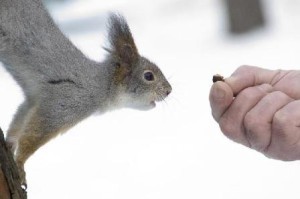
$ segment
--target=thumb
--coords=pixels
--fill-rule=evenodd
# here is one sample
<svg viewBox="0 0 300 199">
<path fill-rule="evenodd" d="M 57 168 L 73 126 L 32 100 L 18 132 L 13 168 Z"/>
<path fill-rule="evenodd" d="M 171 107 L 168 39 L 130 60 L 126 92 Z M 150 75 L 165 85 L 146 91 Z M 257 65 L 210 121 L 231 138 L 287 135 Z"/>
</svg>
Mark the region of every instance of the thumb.
<svg viewBox="0 0 300 199">
<path fill-rule="evenodd" d="M 270 70 L 252 66 L 240 66 L 231 76 L 231 77 L 225 79 L 225 81 L 231 88 L 234 94 L 235 95 L 236 95 L 242 90 L 246 88 L 258 85 L 265 84 L 272 84 L 272 81 L 275 79 L 276 75 L 280 72 L 277 70 Z"/>
<path fill-rule="evenodd" d="M 222 82 L 217 82 L 212 85 L 209 97 L 211 109 L 212 109 L 212 114 L 214 118 L 217 122 L 221 119 L 220 118 L 230 105 L 232 103 L 233 99 L 233 94 L 232 90 L 226 83 Z"/>
</svg>

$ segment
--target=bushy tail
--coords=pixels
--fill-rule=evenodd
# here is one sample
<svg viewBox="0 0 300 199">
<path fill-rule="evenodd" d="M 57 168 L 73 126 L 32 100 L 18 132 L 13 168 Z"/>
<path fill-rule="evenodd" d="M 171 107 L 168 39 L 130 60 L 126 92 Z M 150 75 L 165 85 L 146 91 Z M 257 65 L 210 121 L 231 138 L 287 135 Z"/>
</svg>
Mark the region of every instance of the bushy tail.
<svg viewBox="0 0 300 199">
<path fill-rule="evenodd" d="M 40 85 L 39 81 L 37 81 L 37 74 L 35 74 L 27 70 L 27 71 L 23 69 L 23 71 L 21 67 L 16 68 L 11 66 L 11 65 L 4 63 L 2 64 L 4 67 L 10 74 L 11 74 L 13 78 L 18 84 L 21 87 L 26 98 L 29 98 L 30 96 L 34 96 L 35 93 L 38 92 L 38 87 L 39 89 Z"/>
</svg>

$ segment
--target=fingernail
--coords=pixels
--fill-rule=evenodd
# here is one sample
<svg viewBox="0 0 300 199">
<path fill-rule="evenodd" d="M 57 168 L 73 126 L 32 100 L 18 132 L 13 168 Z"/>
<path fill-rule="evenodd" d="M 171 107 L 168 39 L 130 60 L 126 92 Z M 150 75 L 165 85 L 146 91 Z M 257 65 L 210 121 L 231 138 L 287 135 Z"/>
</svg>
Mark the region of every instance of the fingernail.
<svg viewBox="0 0 300 199">
<path fill-rule="evenodd" d="M 214 99 L 217 100 L 222 100 L 224 99 L 226 94 L 225 90 L 224 90 L 218 86 L 216 86 L 213 91 L 212 94 Z"/>
</svg>

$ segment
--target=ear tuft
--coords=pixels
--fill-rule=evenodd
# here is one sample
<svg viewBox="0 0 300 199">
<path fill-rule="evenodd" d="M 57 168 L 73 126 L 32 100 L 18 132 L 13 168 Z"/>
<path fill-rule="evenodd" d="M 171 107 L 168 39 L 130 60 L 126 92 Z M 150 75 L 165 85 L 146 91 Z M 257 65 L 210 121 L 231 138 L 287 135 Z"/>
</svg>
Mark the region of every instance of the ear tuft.
<svg viewBox="0 0 300 199">
<path fill-rule="evenodd" d="M 125 63 L 130 65 L 134 63 L 138 58 L 138 52 L 133 39 L 131 32 L 127 23 L 124 17 L 119 14 L 112 13 L 109 17 L 108 28 L 108 39 L 110 46 L 110 52 L 120 58 L 121 61 Z"/>
</svg>

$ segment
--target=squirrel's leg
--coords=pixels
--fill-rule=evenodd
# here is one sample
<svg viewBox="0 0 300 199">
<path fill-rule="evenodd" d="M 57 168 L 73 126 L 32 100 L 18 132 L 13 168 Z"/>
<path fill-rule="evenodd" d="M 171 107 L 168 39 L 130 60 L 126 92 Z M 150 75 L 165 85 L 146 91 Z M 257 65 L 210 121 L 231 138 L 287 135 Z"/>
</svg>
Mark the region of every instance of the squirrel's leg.
<svg viewBox="0 0 300 199">
<path fill-rule="evenodd" d="M 27 116 L 30 115 L 30 109 L 33 108 L 29 105 L 28 101 L 24 101 L 19 107 L 15 115 L 13 120 L 10 125 L 10 126 L 6 135 L 6 141 L 7 145 L 10 149 L 13 154 L 14 154 L 16 149 L 19 137 L 20 137 L 24 127 L 26 119 Z"/>
<path fill-rule="evenodd" d="M 27 159 L 43 145 L 49 141 L 53 136 L 45 135 L 42 134 L 42 129 L 33 129 L 29 132 L 30 131 L 25 132 L 25 134 L 21 136 L 19 140 L 18 147 L 15 159 L 18 166 L 20 176 L 22 184 L 26 186 L 27 186 L 26 179 L 26 174 L 24 169 L 24 165 Z"/>
<path fill-rule="evenodd" d="M 45 125 L 49 124 L 42 115 L 38 114 L 36 108 L 32 108 L 34 109 L 34 113 L 30 114 L 30 117 L 26 118 L 27 122 L 24 126 L 24 130 L 20 136 L 18 142 L 18 146 L 16 151 L 15 160 L 18 166 L 20 177 L 23 185 L 27 187 L 26 180 L 26 175 L 24 169 L 24 165 L 27 159 L 43 145 L 48 142 L 51 138 L 55 137 L 59 132 L 59 129 L 55 128 L 51 130 L 51 132 L 46 130 L 47 128 Z"/>
</svg>

